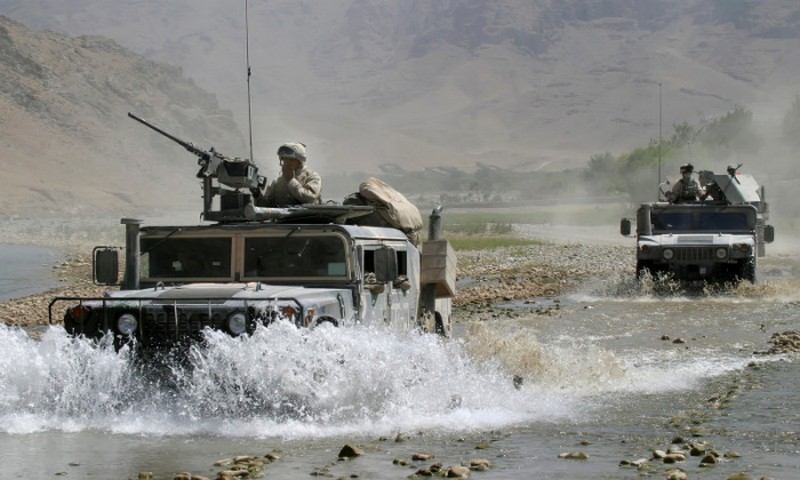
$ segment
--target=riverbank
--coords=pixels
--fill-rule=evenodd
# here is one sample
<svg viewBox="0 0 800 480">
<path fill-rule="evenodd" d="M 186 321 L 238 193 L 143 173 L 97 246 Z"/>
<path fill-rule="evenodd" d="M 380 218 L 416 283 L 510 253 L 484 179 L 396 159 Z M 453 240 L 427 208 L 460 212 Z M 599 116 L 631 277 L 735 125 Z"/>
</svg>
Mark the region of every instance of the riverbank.
<svg viewBox="0 0 800 480">
<path fill-rule="evenodd" d="M 562 243 L 552 240 L 537 240 L 537 232 L 530 226 L 518 227 L 518 234 L 534 241 L 532 245 L 484 250 L 457 252 L 459 286 L 454 302 L 455 322 L 497 316 L 496 303 L 540 297 L 554 300 L 592 277 L 603 278 L 630 269 L 630 248 L 618 245 L 590 245 L 574 243 Z M 64 245 L 72 253 L 53 267 L 53 275 L 62 286 L 34 295 L 0 302 L 0 321 L 8 325 L 31 327 L 48 325 L 48 303 L 55 296 L 100 296 L 108 288 L 92 284 L 92 270 L 91 248 L 80 242 Z M 61 322 L 57 316 L 54 321 Z"/>
</svg>

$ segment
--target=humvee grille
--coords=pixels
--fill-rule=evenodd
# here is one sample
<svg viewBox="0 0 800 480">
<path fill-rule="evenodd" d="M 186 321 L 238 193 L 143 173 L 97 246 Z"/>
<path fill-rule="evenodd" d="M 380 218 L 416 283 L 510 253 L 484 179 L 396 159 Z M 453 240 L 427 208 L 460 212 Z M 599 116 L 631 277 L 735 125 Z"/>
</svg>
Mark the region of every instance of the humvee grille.
<svg viewBox="0 0 800 480">
<path fill-rule="evenodd" d="M 715 259 L 715 249 L 706 247 L 698 247 L 696 248 L 679 248 L 674 250 L 675 254 L 674 260 L 681 262 L 692 262 L 711 261 Z"/>
<path fill-rule="evenodd" d="M 140 337 L 142 344 L 146 346 L 174 344 L 176 340 L 200 340 L 202 336 L 202 330 L 207 327 L 218 329 L 225 329 L 225 316 L 215 311 L 210 317 L 207 308 L 200 311 L 188 311 L 184 309 L 177 309 L 177 319 L 175 310 L 171 306 L 157 311 L 146 310 L 143 314 Z"/>
</svg>

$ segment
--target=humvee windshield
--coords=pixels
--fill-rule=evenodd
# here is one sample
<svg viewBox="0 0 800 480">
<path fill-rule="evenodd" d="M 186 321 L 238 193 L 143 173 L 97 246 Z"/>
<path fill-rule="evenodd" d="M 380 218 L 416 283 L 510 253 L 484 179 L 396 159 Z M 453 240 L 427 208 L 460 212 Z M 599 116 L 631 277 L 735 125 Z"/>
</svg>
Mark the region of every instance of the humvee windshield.
<svg viewBox="0 0 800 480">
<path fill-rule="evenodd" d="M 654 233 L 677 232 L 741 232 L 753 230 L 755 223 L 755 212 L 740 209 L 736 210 L 674 209 L 676 210 L 654 210 L 651 217 Z"/>
<path fill-rule="evenodd" d="M 141 238 L 141 276 L 147 278 L 203 278 L 210 279 L 221 278 L 228 279 L 231 275 L 232 238 L 228 237 L 157 238 Z"/>
<path fill-rule="evenodd" d="M 306 235 L 290 235 L 285 237 L 249 237 L 244 239 L 244 265 L 245 277 L 264 277 L 268 278 L 281 277 L 345 277 L 347 273 L 347 265 L 346 246 L 344 240 L 338 236 Z"/>
<path fill-rule="evenodd" d="M 291 234 L 287 236 L 243 237 L 243 258 L 234 259 L 233 254 L 234 237 L 142 237 L 141 242 L 141 254 L 140 265 L 142 278 L 157 280 L 186 279 L 219 280 L 227 281 L 234 277 L 233 272 L 242 261 L 244 279 L 282 278 L 286 277 L 299 278 L 347 278 L 348 272 L 345 240 L 338 235 L 309 235 Z"/>
</svg>

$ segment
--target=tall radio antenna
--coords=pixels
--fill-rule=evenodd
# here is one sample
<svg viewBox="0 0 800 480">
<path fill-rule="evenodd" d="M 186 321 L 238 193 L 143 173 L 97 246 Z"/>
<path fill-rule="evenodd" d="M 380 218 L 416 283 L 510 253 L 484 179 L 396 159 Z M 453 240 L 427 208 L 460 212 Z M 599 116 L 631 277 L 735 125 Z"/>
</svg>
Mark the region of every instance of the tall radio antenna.
<svg viewBox="0 0 800 480">
<path fill-rule="evenodd" d="M 252 122 L 251 99 L 250 81 L 251 75 L 251 69 L 249 55 L 249 33 L 248 10 L 248 1 L 244 0 L 245 12 L 246 49 L 247 77 L 247 94 L 248 116 L 249 140 L 250 160 L 255 162 L 253 151 L 253 135 Z"/>
<path fill-rule="evenodd" d="M 659 87 L 659 131 L 658 154 L 658 186 L 662 181 L 662 84 L 660 81 L 658 85 Z"/>
</svg>

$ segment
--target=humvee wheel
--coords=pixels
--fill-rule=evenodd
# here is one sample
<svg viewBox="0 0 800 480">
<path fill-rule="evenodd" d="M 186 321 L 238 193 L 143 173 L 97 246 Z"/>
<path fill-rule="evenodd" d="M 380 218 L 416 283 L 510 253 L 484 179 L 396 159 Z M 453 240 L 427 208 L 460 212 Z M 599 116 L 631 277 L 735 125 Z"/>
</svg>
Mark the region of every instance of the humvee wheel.
<svg viewBox="0 0 800 480">
<path fill-rule="evenodd" d="M 435 316 L 434 323 L 435 327 L 434 328 L 435 333 L 441 336 L 445 337 L 449 336 L 450 330 L 449 325 L 445 326 L 444 321 L 442 316 L 439 312 L 435 312 Z"/>
<path fill-rule="evenodd" d="M 739 272 L 738 277 L 740 281 L 747 281 L 751 283 L 756 283 L 756 264 L 754 259 L 748 259 L 743 261 L 739 265 Z"/>
<path fill-rule="evenodd" d="M 648 273 L 651 277 L 655 277 L 655 272 L 650 264 L 650 262 L 646 261 L 638 260 L 636 266 L 636 270 L 635 275 L 637 281 L 642 279 Z"/>
</svg>

